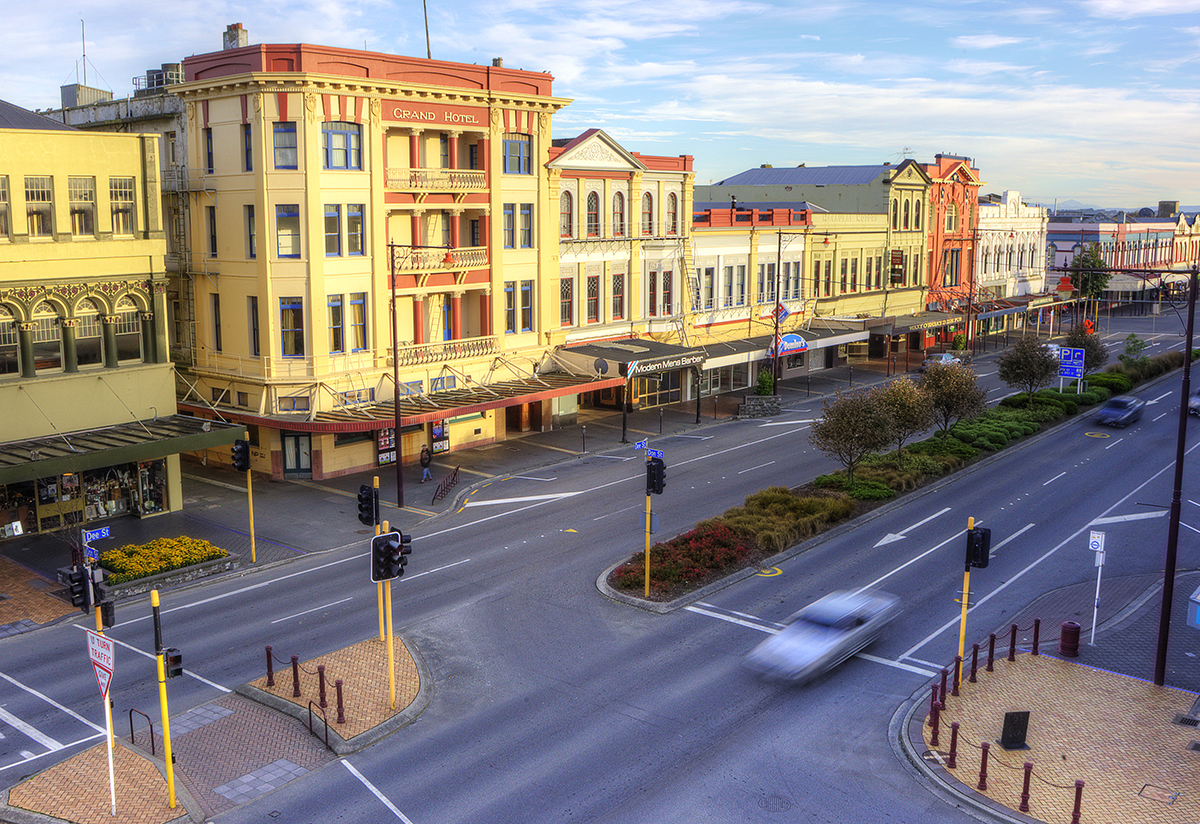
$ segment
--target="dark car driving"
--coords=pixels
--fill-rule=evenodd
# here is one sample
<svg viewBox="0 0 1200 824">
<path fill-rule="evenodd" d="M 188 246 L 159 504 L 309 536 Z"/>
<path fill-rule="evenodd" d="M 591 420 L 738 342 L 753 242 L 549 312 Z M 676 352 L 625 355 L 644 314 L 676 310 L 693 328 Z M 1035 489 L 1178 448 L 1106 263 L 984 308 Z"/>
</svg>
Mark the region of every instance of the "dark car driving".
<svg viewBox="0 0 1200 824">
<path fill-rule="evenodd" d="M 1097 413 L 1097 421 L 1102 424 L 1118 427 L 1124 427 L 1140 419 L 1146 402 L 1132 397 L 1123 396 L 1113 398 L 1106 402 Z"/>
</svg>

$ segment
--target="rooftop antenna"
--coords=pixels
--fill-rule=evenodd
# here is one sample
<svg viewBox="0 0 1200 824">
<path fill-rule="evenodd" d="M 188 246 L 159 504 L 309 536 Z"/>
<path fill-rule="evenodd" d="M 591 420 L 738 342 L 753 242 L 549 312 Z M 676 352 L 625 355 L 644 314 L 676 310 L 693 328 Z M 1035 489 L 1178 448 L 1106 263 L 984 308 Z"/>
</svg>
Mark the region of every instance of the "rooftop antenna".
<svg viewBox="0 0 1200 824">
<path fill-rule="evenodd" d="M 427 44 L 427 59 L 431 59 L 431 52 L 428 21 L 427 4 L 426 0 L 423 0 L 423 6 L 425 29 Z"/>
<path fill-rule="evenodd" d="M 83 19 L 81 19 L 81 35 L 83 58 L 83 76 L 82 85 L 87 86 L 86 73 L 86 47 L 85 24 Z"/>
</svg>

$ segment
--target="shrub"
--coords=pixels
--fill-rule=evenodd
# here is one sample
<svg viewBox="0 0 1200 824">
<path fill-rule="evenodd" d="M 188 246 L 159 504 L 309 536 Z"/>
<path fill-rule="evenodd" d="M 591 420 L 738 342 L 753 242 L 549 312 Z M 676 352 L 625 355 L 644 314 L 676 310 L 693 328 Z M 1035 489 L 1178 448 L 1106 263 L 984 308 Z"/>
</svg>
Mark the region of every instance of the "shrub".
<svg viewBox="0 0 1200 824">
<path fill-rule="evenodd" d="M 650 551 L 650 574 L 652 590 L 661 594 L 680 584 L 686 584 L 739 567 L 756 554 L 756 548 L 751 538 L 714 519 L 700 524 L 692 530 L 665 542 L 654 544 Z M 643 588 L 645 579 L 644 554 L 639 553 L 613 571 L 611 582 L 617 589 L 634 590 Z"/>
<path fill-rule="evenodd" d="M 938 458 L 944 455 L 950 455 L 962 462 L 968 461 L 978 456 L 978 451 L 954 438 L 939 435 L 911 445 L 908 449 L 909 453 L 926 454 Z"/>
<path fill-rule="evenodd" d="M 118 584 L 228 556 L 227 552 L 204 540 L 181 537 L 175 539 L 159 538 L 143 545 L 129 545 L 102 553 L 99 559 L 99 565 L 110 572 L 106 581 L 111 584 Z"/>
<path fill-rule="evenodd" d="M 884 500 L 895 496 L 896 492 L 888 485 L 879 481 L 856 479 L 846 490 L 851 497 L 862 500 Z"/>
</svg>

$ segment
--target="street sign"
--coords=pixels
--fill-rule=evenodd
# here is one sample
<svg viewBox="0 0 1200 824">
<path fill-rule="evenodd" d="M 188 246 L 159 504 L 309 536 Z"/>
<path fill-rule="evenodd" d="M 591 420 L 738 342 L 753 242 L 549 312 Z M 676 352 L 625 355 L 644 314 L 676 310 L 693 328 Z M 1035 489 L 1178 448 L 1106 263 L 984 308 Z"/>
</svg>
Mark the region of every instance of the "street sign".
<svg viewBox="0 0 1200 824">
<path fill-rule="evenodd" d="M 1065 365 L 1061 365 L 1059 369 L 1059 377 L 1079 379 L 1083 377 L 1083 371 L 1082 367 L 1069 366 Z"/>
<path fill-rule="evenodd" d="M 647 440 L 643 440 L 635 443 L 635 450 L 639 450 L 647 448 Z"/>
<path fill-rule="evenodd" d="M 114 646 L 112 640 L 91 630 L 87 631 L 89 655 L 95 672 L 102 697 L 107 697 L 113 673 L 114 663 Z"/>
<path fill-rule="evenodd" d="M 1089 549 L 1095 552 L 1104 552 L 1105 533 L 1101 531 L 1091 531 L 1089 539 Z"/>
<path fill-rule="evenodd" d="M 1085 358 L 1085 349 L 1079 348 L 1059 347 L 1058 353 L 1058 357 L 1061 363 L 1078 366 L 1082 366 Z"/>
<path fill-rule="evenodd" d="M 110 538 L 110 528 L 106 526 L 93 530 L 82 530 L 83 547 L 89 561 L 96 562 L 99 560 L 99 551 L 91 546 L 90 542 L 97 540 Z"/>
<path fill-rule="evenodd" d="M 649 449 L 647 452 L 648 456 L 652 458 L 663 458 L 663 453 L 661 450 Z"/>
</svg>

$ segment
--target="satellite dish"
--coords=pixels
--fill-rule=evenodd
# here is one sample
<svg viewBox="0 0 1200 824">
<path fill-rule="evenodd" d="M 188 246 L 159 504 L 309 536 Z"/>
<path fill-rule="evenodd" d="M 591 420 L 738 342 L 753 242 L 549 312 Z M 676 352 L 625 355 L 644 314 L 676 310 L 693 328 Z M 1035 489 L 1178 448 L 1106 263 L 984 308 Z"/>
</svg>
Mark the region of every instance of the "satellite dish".
<svg viewBox="0 0 1200 824">
<path fill-rule="evenodd" d="M 607 374 L 608 368 L 609 368 L 607 362 L 602 358 L 597 358 L 594 363 L 594 367 L 597 373 L 602 375 Z"/>
</svg>

